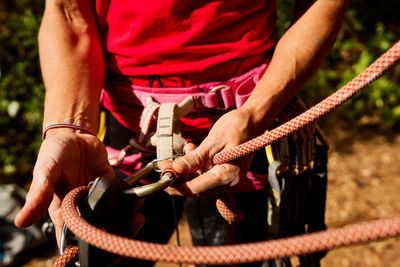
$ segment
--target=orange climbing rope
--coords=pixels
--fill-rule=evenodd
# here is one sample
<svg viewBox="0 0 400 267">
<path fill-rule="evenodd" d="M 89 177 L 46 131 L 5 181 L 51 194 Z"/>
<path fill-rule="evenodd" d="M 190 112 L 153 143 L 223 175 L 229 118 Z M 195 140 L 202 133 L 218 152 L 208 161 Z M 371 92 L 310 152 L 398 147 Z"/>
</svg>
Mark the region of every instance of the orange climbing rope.
<svg viewBox="0 0 400 267">
<path fill-rule="evenodd" d="M 200 247 L 179 247 L 172 245 L 168 245 L 158 244 L 135 240 L 115 235 L 102 230 L 95 227 L 86 222 L 78 213 L 75 207 L 78 200 L 87 194 L 89 187 L 80 187 L 70 192 L 63 201 L 63 216 L 70 230 L 82 239 L 92 245 L 109 252 L 123 256 L 153 261 L 157 261 L 192 264 L 228 264 L 254 262 L 278 258 L 283 258 L 298 255 L 327 250 L 339 247 L 393 237 L 400 235 L 400 216 L 388 219 L 383 219 L 371 222 L 347 226 L 343 228 L 330 230 L 309 234 L 287 238 L 255 243 L 212 247 L 208 246 Z"/>
<path fill-rule="evenodd" d="M 400 235 L 400 217 L 379 220 L 345 227 L 340 229 L 336 229 L 283 239 L 247 244 L 213 247 L 180 247 L 157 244 L 134 240 L 114 235 L 96 228 L 81 218 L 76 210 L 77 201 L 87 193 L 89 187 L 80 187 L 70 192 L 63 201 L 63 216 L 69 229 L 80 238 L 94 246 L 115 254 L 152 261 L 160 261 L 182 263 L 205 264 L 227 264 L 260 261 L 277 258 L 283 258 L 303 254 L 332 249 L 338 247 L 367 242 Z M 233 160 L 253 152 L 294 132 L 306 125 L 316 120 L 336 108 L 375 80 L 400 59 L 400 40 L 359 75 L 339 90 L 309 110 L 267 133 L 229 150 L 217 154 L 213 160 L 216 165 Z"/>
</svg>

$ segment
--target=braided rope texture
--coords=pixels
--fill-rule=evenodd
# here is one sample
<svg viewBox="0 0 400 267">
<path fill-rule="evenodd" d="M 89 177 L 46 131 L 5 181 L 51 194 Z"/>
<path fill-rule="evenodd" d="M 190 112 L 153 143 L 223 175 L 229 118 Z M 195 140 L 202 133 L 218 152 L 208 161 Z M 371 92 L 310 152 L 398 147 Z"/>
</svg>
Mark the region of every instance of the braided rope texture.
<svg viewBox="0 0 400 267">
<path fill-rule="evenodd" d="M 63 216 L 68 227 L 73 233 L 92 245 L 109 252 L 123 256 L 153 261 L 195 264 L 213 264 L 217 265 L 226 264 L 254 262 L 278 258 L 283 258 L 298 255 L 327 250 L 339 247 L 393 237 L 400 235 L 400 216 L 370 222 L 347 226 L 342 228 L 318 232 L 310 234 L 275 240 L 255 243 L 212 247 L 208 246 L 202 247 L 181 247 L 170 245 L 165 245 L 135 240 L 108 233 L 93 226 L 80 217 L 75 207 L 79 199 L 86 195 L 89 189 L 88 187 L 80 187 L 71 191 L 65 198 L 63 202 Z"/>
<path fill-rule="evenodd" d="M 290 134 L 311 123 L 337 108 L 340 105 L 360 91 L 382 75 L 384 71 L 390 68 L 400 57 L 400 40 L 390 49 L 386 52 L 360 74 L 339 90 L 312 108 L 303 113 L 284 124 L 262 135 L 243 144 L 217 154 L 213 159 L 214 164 L 219 164 L 226 163 L 246 155 L 263 148 L 268 145 Z M 217 200 L 217 208 L 221 215 L 226 219 L 229 224 L 235 223 L 241 220 L 241 216 L 240 211 L 232 209 L 233 205 L 227 205 L 225 201 Z"/>
<path fill-rule="evenodd" d="M 216 207 L 219 213 L 224 219 L 227 223 L 232 225 L 233 224 L 241 222 L 243 220 L 243 216 L 241 212 L 236 207 L 234 203 L 234 201 L 231 194 L 226 193 L 226 194 L 219 196 L 219 197 L 216 201 Z"/>
<path fill-rule="evenodd" d="M 366 69 L 343 87 L 310 109 L 282 125 L 262 135 L 243 144 L 217 154 L 213 159 L 214 164 L 220 164 L 232 161 L 238 158 L 256 151 L 294 132 L 327 114 L 335 109 L 340 105 L 377 79 L 400 58 L 400 41 L 397 42 Z"/>
<path fill-rule="evenodd" d="M 63 216 L 69 229 L 78 236 L 87 242 L 101 249 L 124 256 L 153 261 L 158 261 L 195 264 L 229 264 L 262 261 L 270 259 L 287 257 L 332 249 L 338 247 L 367 242 L 400 235 L 400 216 L 345 227 L 336 229 L 283 239 L 247 244 L 213 247 L 181 247 L 157 244 L 129 239 L 111 234 L 96 228 L 88 223 L 80 217 L 75 207 L 79 199 L 88 192 L 89 187 L 81 187 L 71 191 L 63 200 Z M 374 81 L 379 77 L 400 58 L 400 40 L 359 75 L 339 90 L 309 110 L 267 133 L 229 150 L 221 152 L 214 157 L 213 162 L 219 164 L 231 161 L 255 151 L 275 141 L 296 131 L 302 127 L 318 119 L 334 109 Z"/>
<path fill-rule="evenodd" d="M 62 267 L 70 265 L 72 265 L 73 261 L 76 260 L 77 260 L 78 254 L 78 247 L 76 246 L 71 246 L 73 247 L 68 247 L 60 257 L 58 257 L 56 261 L 53 265 L 53 267 Z M 75 265 L 74 263 L 73 265 Z"/>
</svg>

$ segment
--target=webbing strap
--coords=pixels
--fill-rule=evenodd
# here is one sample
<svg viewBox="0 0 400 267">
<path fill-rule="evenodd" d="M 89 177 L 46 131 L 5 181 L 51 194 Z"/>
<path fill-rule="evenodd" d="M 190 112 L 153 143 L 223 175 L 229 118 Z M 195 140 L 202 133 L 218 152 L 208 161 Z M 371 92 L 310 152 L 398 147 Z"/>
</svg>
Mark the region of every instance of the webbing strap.
<svg viewBox="0 0 400 267">
<path fill-rule="evenodd" d="M 150 96 L 147 100 L 147 104 L 144 109 L 141 116 L 139 124 L 140 128 L 140 133 L 138 138 L 138 142 L 140 143 L 144 143 L 149 131 L 152 119 L 155 114 L 161 105 L 153 101 L 151 97 Z"/>
<path fill-rule="evenodd" d="M 158 118 L 157 123 L 157 131 L 156 135 L 157 139 L 157 159 L 163 159 L 171 157 L 173 154 L 173 136 L 174 112 L 176 104 L 172 103 L 165 103 L 160 106 Z"/>
<path fill-rule="evenodd" d="M 83 240 L 109 252 L 125 256 L 155 261 L 194 263 L 199 264 L 227 264 L 262 261 L 277 258 L 284 258 L 296 255 L 326 250 L 342 246 L 360 243 L 391 237 L 400 236 L 400 216 L 343 228 L 277 240 L 232 246 L 211 247 L 195 247 L 195 248 L 168 246 L 129 239 L 116 236 L 95 228 L 79 217 L 76 207 L 78 200 L 88 193 L 89 187 L 80 187 L 68 193 L 63 202 L 63 217 L 69 229 Z M 357 92 L 369 84 L 400 59 L 400 42 L 398 42 L 367 69 L 344 87 L 347 92 L 343 92 L 343 88 L 333 97 L 319 105 L 317 109 L 312 109 L 282 126 L 280 132 L 276 131 L 268 137 L 264 136 L 239 148 L 235 147 L 229 151 L 225 151 L 214 158 L 214 163 L 218 164 L 238 158 L 263 147 L 285 136 L 331 111 Z M 236 154 L 232 152 L 238 150 Z"/>
<path fill-rule="evenodd" d="M 181 136 L 179 119 L 185 116 L 189 113 L 194 110 L 194 103 L 192 97 L 188 97 L 178 104 L 172 103 L 164 103 L 160 105 L 158 113 L 157 126 L 157 131 L 155 135 L 156 141 L 152 137 L 152 142 L 157 148 L 157 159 L 164 159 L 171 158 L 175 154 L 182 154 L 184 147 L 186 144 L 186 140 Z"/>
</svg>

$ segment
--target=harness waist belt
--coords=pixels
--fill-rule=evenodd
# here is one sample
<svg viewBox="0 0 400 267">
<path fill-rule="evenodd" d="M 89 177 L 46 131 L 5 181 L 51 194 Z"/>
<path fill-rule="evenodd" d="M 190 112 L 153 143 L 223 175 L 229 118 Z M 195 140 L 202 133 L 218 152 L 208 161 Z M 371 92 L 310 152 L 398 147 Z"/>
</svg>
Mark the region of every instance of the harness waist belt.
<svg viewBox="0 0 400 267">
<path fill-rule="evenodd" d="M 236 77 L 224 82 L 213 82 L 187 87 L 145 87 L 132 84 L 128 82 L 124 82 L 113 79 L 107 80 L 104 89 L 102 93 L 107 95 L 113 99 L 117 100 L 117 103 L 131 104 L 144 107 L 149 96 L 158 103 L 179 103 L 189 96 L 193 96 L 195 110 L 201 110 L 206 108 L 211 109 L 229 109 L 241 107 L 250 95 L 256 84 L 267 67 L 268 64 L 262 64 L 262 65 L 252 69 L 240 76 Z"/>
</svg>

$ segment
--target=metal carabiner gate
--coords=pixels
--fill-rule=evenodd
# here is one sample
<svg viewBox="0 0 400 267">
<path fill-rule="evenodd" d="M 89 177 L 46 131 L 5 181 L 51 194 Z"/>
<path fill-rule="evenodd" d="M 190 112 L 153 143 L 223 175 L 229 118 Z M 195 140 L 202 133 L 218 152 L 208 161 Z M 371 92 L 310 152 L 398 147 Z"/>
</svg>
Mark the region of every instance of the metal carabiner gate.
<svg viewBox="0 0 400 267">
<path fill-rule="evenodd" d="M 161 172 L 159 180 L 153 183 L 136 187 L 131 187 L 138 181 L 147 177 L 158 170 L 156 164 L 159 160 L 154 160 L 145 165 L 143 168 L 122 180 L 113 179 L 104 177 L 99 177 L 90 183 L 91 186 L 85 199 L 78 205 L 78 209 L 82 217 L 87 221 L 98 228 L 100 228 L 112 233 L 125 236 L 129 234 L 134 202 L 138 198 L 142 198 L 148 195 L 155 193 L 164 189 L 172 184 L 176 178 L 176 173 L 171 169 L 167 169 Z M 74 265 L 83 267 L 96 266 L 105 266 L 105 263 L 115 261 L 115 256 L 92 246 L 84 241 L 74 236 L 64 224 L 61 238 L 60 251 L 61 255 L 67 247 L 77 244 L 79 249 L 79 261 Z"/>
</svg>

